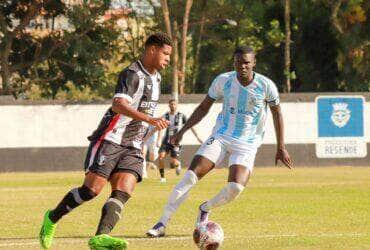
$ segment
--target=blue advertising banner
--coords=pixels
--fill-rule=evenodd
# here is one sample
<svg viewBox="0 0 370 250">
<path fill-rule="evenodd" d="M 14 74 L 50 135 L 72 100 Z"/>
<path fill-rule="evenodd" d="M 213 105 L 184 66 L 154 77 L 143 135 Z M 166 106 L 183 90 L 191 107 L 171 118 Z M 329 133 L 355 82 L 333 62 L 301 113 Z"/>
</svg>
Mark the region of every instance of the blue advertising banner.
<svg viewBox="0 0 370 250">
<path fill-rule="evenodd" d="M 361 96 L 320 96 L 316 98 L 317 112 L 317 131 L 316 154 L 318 158 L 342 158 L 365 157 L 367 153 L 365 134 L 365 114 L 364 110 L 365 106 L 365 99 Z"/>
</svg>

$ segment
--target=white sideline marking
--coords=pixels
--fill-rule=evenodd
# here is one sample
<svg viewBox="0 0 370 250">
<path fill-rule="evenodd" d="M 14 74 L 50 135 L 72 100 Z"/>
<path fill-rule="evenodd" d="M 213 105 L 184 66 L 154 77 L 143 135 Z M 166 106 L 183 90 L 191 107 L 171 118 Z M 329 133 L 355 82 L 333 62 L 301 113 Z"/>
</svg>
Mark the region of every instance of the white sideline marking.
<svg viewBox="0 0 370 250">
<path fill-rule="evenodd" d="M 322 238 L 329 237 L 357 237 L 368 236 L 368 234 L 356 233 L 324 233 L 322 234 L 309 234 L 305 235 L 299 234 L 284 234 L 278 235 L 280 234 L 262 235 L 242 236 L 224 237 L 227 239 L 257 239 L 264 238 L 299 237 L 317 237 Z M 172 241 L 185 240 L 192 239 L 192 236 L 172 236 L 174 237 L 168 236 L 170 237 L 152 238 L 145 237 L 139 238 L 126 238 L 127 242 L 144 241 Z M 0 247 L 19 246 L 34 245 L 38 245 L 39 241 L 34 240 L 26 242 L 14 242 L 0 243 Z M 55 242 L 60 243 L 66 242 L 71 243 L 80 243 L 84 242 L 87 243 L 88 239 L 82 239 L 60 238 L 56 238 Z M 0 239 L 0 242 L 8 240 Z M 18 239 L 18 241 L 22 241 L 22 239 Z"/>
</svg>

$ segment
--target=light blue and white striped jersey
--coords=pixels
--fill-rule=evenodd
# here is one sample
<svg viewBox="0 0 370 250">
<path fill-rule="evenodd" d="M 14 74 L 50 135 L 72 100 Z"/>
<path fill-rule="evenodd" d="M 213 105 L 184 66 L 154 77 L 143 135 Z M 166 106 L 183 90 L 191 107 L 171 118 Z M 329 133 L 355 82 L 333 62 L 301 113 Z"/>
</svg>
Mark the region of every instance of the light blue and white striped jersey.
<svg viewBox="0 0 370 250">
<path fill-rule="evenodd" d="M 258 147 L 262 142 L 264 134 L 266 117 L 267 117 L 267 104 L 272 105 L 279 105 L 279 96 L 278 91 L 274 83 L 268 78 L 260 74 L 254 72 L 254 80 L 247 86 L 242 86 L 237 79 L 237 75 L 236 71 L 220 74 L 213 82 L 208 92 L 209 97 L 216 100 L 223 98 L 223 105 L 222 110 L 219 114 L 213 132 L 222 136 L 231 137 L 241 143 L 253 144 Z"/>
</svg>

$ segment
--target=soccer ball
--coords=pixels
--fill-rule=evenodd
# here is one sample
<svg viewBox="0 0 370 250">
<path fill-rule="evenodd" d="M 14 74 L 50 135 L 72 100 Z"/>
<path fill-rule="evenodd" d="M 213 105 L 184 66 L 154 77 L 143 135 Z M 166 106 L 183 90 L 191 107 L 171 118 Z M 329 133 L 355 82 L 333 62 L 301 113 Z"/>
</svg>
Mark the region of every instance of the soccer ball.
<svg viewBox="0 0 370 250">
<path fill-rule="evenodd" d="M 218 248 L 221 244 L 224 238 L 224 234 L 222 229 L 220 225 L 212 221 L 208 221 L 207 223 L 195 228 L 193 234 L 193 239 L 195 243 L 199 248 L 200 249 L 209 250 L 213 250 L 218 249 Z"/>
</svg>

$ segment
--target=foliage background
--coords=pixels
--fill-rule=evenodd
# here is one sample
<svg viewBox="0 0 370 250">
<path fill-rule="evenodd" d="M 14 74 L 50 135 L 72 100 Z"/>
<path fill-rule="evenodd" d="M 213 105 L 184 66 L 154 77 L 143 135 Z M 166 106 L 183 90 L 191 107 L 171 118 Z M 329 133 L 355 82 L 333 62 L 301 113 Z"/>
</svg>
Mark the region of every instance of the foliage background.
<svg viewBox="0 0 370 250">
<path fill-rule="evenodd" d="M 126 0 L 103 1 L 97 0 L 85 1 L 39 0 L 21 0 L 19 1 L 1 1 L 0 6 L 0 54 L 1 94 L 13 94 L 16 98 L 33 99 L 57 99 L 89 101 L 111 97 L 116 82 L 117 74 L 134 60 L 140 57 L 142 45 L 148 35 L 156 31 L 165 30 L 165 25 L 162 8 L 163 1 L 149 0 L 142 1 Z M 361 0 L 291 0 L 291 69 L 290 73 L 292 92 L 358 91 L 370 91 L 369 61 L 370 57 L 369 20 L 370 2 Z M 213 79 L 221 72 L 232 70 L 232 53 L 236 45 L 248 44 L 257 51 L 257 71 L 268 76 L 275 81 L 281 91 L 285 91 L 284 82 L 286 75 L 284 71 L 284 1 L 266 0 L 207 0 L 193 1 L 189 16 L 189 26 L 186 39 L 187 47 L 185 74 L 185 93 L 205 93 Z M 186 0 L 168 0 L 171 22 L 176 20 L 181 28 Z M 163 72 L 162 93 L 171 93 L 171 67 Z M 55 27 L 55 20 L 62 20 L 62 27 Z M 231 25 L 224 20 L 236 21 L 236 25 Z"/>
</svg>

